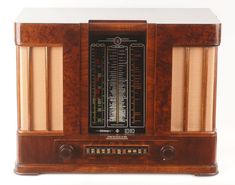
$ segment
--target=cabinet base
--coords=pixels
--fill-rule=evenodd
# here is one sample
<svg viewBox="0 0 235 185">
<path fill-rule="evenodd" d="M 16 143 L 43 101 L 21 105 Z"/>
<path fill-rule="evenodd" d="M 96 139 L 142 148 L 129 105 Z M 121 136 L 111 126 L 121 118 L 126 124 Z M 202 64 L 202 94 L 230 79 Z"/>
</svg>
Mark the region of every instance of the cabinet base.
<svg viewBox="0 0 235 185">
<path fill-rule="evenodd" d="M 15 173 L 19 175 L 37 175 L 47 173 L 151 173 L 174 174 L 192 174 L 198 176 L 212 176 L 218 174 L 217 165 L 183 165 L 177 166 L 173 165 L 161 166 L 146 165 L 148 166 L 138 165 L 134 165 L 130 166 L 122 165 L 109 166 L 105 165 L 87 165 L 79 166 L 81 165 L 57 164 L 18 164 L 15 169 Z"/>
</svg>

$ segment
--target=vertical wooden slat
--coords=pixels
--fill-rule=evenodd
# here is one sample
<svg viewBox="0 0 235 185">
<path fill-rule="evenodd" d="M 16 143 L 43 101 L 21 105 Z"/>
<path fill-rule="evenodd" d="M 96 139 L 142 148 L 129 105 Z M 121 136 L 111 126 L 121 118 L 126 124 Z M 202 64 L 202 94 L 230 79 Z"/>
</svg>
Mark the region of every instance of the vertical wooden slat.
<svg viewBox="0 0 235 185">
<path fill-rule="evenodd" d="M 31 104 L 32 108 L 31 113 L 31 118 L 33 126 L 33 130 L 36 131 L 43 131 L 47 130 L 46 127 L 46 105 L 45 80 L 45 47 L 39 46 L 40 47 L 34 46 L 36 47 L 32 47 L 31 62 L 31 69 L 32 67 L 31 74 L 32 78 L 31 79 L 31 86 L 32 92 L 31 90 L 32 97 Z"/>
<path fill-rule="evenodd" d="M 32 84 L 31 85 L 32 81 L 32 76 L 31 71 L 32 73 L 31 57 L 32 59 L 31 54 L 32 49 L 31 47 L 27 47 L 27 70 L 28 68 L 27 78 L 28 90 L 27 88 L 28 96 L 28 116 L 27 114 L 28 118 L 28 131 L 31 131 L 33 128 L 32 117 L 31 113 L 32 113 L 31 109 L 32 111 L 32 86 L 31 88 Z"/>
<path fill-rule="evenodd" d="M 48 86 L 49 100 L 48 115 L 49 115 L 48 119 L 50 127 L 50 131 L 64 130 L 63 129 L 63 48 L 61 47 L 49 47 L 48 54 L 49 58 L 48 59 Z"/>
<path fill-rule="evenodd" d="M 202 80 L 201 97 L 201 102 L 202 100 L 201 105 L 201 131 L 206 131 L 206 110 L 207 102 L 206 104 L 207 96 L 207 82 L 208 66 L 208 48 L 203 48 L 203 52 L 202 75 Z"/>
<path fill-rule="evenodd" d="M 46 113 L 45 111 L 46 115 L 45 114 L 46 118 L 46 130 L 49 131 L 51 130 L 50 123 L 50 109 L 49 105 L 50 107 L 49 102 L 50 100 L 48 99 L 50 98 L 49 95 L 49 78 L 50 80 L 49 75 L 49 62 L 50 64 L 49 57 L 49 48 L 47 47 L 45 47 L 45 86 L 46 102 Z"/>
<path fill-rule="evenodd" d="M 184 116 L 183 123 L 183 131 L 187 131 L 188 129 L 188 102 L 189 80 L 189 73 L 190 57 L 190 49 L 191 48 L 187 47 L 185 49 L 185 58 L 184 75 L 185 75 L 184 80 L 184 114 L 183 118 Z"/>
<path fill-rule="evenodd" d="M 18 124 L 18 130 L 21 130 L 21 104 L 20 97 L 21 99 L 20 86 L 21 82 L 20 77 L 20 46 L 17 46 L 16 49 L 16 63 L 17 61 L 16 65 L 17 79 L 17 114 L 18 118 L 17 116 Z"/>
<path fill-rule="evenodd" d="M 216 46 L 215 50 L 215 54 L 214 69 L 214 80 L 213 84 L 214 82 L 213 97 L 213 111 L 212 126 L 212 130 L 215 131 L 216 123 L 216 102 L 217 86 L 217 62 L 218 58 L 217 60 L 218 54 L 218 49 Z"/>
<path fill-rule="evenodd" d="M 171 130 L 174 131 L 183 131 L 184 109 L 184 90 L 185 92 L 184 85 L 184 81 L 185 75 L 184 71 L 185 63 L 185 47 L 174 47 L 173 49 L 172 62 L 172 94 L 171 105 Z"/>
</svg>

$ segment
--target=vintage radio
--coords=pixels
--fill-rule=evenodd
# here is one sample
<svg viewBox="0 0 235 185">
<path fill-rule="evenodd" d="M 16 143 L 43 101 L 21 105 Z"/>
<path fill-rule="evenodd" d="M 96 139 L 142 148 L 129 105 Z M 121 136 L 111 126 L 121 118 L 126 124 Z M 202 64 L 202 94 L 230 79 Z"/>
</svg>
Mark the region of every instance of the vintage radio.
<svg viewBox="0 0 235 185">
<path fill-rule="evenodd" d="M 58 172 L 119 173 L 187 173 L 199 175 L 212 175 L 217 173 L 216 154 L 216 138 L 215 123 L 217 47 L 220 43 L 220 23 L 210 10 L 206 9 L 25 9 L 20 15 L 15 24 L 15 38 L 17 54 L 18 135 L 18 157 L 15 171 L 20 174 L 34 174 Z"/>
</svg>

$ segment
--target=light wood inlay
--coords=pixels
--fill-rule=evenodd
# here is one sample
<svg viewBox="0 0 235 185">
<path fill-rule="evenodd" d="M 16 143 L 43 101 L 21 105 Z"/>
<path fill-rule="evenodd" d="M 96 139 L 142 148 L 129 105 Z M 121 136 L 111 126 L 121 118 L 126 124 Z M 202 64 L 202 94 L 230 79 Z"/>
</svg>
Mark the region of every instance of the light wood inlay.
<svg viewBox="0 0 235 185">
<path fill-rule="evenodd" d="M 184 63 L 185 53 L 185 49 L 182 47 L 174 47 L 173 50 L 172 77 L 172 103 L 171 126 L 171 130 L 178 131 L 183 131 L 183 127 L 184 111 L 183 106 L 184 108 L 184 95 L 185 91 L 184 86 L 184 80 L 185 76 L 184 69 L 185 61 Z"/>
<path fill-rule="evenodd" d="M 205 131 L 214 131 L 213 125 L 214 123 L 213 119 L 215 112 L 215 108 L 214 110 L 215 104 L 215 96 L 216 90 L 215 92 L 216 76 L 216 58 L 217 54 L 216 52 L 217 48 L 215 47 L 208 49 L 208 63 L 207 82 L 207 86 L 206 105 L 205 126 Z"/>
<path fill-rule="evenodd" d="M 32 47 L 18 46 L 17 53 L 18 61 L 17 65 L 18 71 L 18 98 L 19 130 L 24 131 L 59 131 L 63 130 L 63 54 L 62 47 Z"/>
<path fill-rule="evenodd" d="M 202 86 L 201 81 L 202 83 L 202 70 L 203 52 L 203 48 L 197 47 L 192 47 L 191 50 L 190 59 L 189 78 L 189 83 L 188 110 L 188 119 L 189 122 L 188 127 L 188 131 L 200 131 L 201 127 L 201 106 L 202 100 L 201 96 Z"/>
<path fill-rule="evenodd" d="M 209 132 L 214 131 L 213 125 L 215 101 L 215 91 L 216 55 L 216 47 L 173 47 L 172 74 L 172 101 L 171 124 L 171 130 L 174 131 L 194 132 L 196 131 L 205 132 Z"/>
<path fill-rule="evenodd" d="M 212 99 L 213 105 L 213 110 L 212 125 L 212 130 L 215 131 L 216 125 L 215 126 L 216 122 L 216 97 L 217 81 L 217 62 L 218 58 L 217 60 L 218 54 L 218 47 L 215 47 L 214 50 L 214 54 L 213 56 L 215 57 L 214 62 L 214 70 L 213 81 L 214 79 L 213 86 L 214 86 L 213 89 L 213 101 Z"/>
<path fill-rule="evenodd" d="M 190 49 L 191 48 L 187 47 L 185 49 L 185 56 L 184 61 L 185 63 L 184 68 L 184 72 L 185 76 L 184 79 L 184 107 L 183 124 L 183 131 L 187 131 L 188 129 L 188 105 L 189 101 L 188 103 L 189 93 L 189 77 L 190 61 Z"/>
<path fill-rule="evenodd" d="M 20 47 L 18 46 L 16 46 L 16 66 L 17 80 L 16 78 L 17 82 L 17 118 L 18 126 L 18 130 L 21 130 L 21 100 L 20 102 L 21 96 L 20 87 L 21 83 L 20 78 Z"/>
<path fill-rule="evenodd" d="M 207 100 L 206 102 L 207 98 L 207 85 L 208 77 L 207 79 L 208 67 L 208 48 L 203 48 L 203 56 L 202 73 L 202 81 L 201 96 L 202 100 L 201 107 L 201 131 L 206 131 L 206 116 Z"/>
<path fill-rule="evenodd" d="M 49 103 L 50 107 L 50 122 L 51 130 L 57 131 L 62 130 L 63 130 L 63 48 L 61 47 L 51 47 L 50 50 L 50 55 L 49 59 L 50 63 L 49 71 L 50 77 L 49 84 L 49 95 L 50 99 Z"/>
<path fill-rule="evenodd" d="M 31 63 L 32 58 L 31 54 L 32 50 L 31 47 L 27 47 L 27 81 L 28 87 L 27 85 L 28 89 L 27 88 L 28 96 L 28 129 L 29 131 L 32 130 L 33 125 L 31 124 L 33 124 L 32 117 L 33 112 L 32 111 L 32 77 L 33 79 L 32 72 L 32 61 Z"/>
<path fill-rule="evenodd" d="M 49 63 L 50 65 L 49 56 L 49 48 L 47 47 L 45 47 L 45 86 L 46 102 L 46 128 L 49 132 L 50 128 L 50 115 L 49 100 L 50 96 L 49 98 L 49 78 L 50 80 L 49 75 Z"/>
<path fill-rule="evenodd" d="M 45 130 L 47 129 L 46 124 L 46 103 L 45 82 L 46 84 L 45 77 L 46 73 L 45 72 L 45 55 L 46 55 L 44 47 L 32 47 L 32 97 L 32 104 L 31 102 L 33 115 L 32 117 L 33 125 L 33 130 Z"/>
<path fill-rule="evenodd" d="M 28 99 L 29 95 L 28 94 L 29 90 L 28 77 L 28 57 L 27 52 L 28 48 L 26 47 L 19 47 L 19 75 L 20 75 L 19 79 L 20 85 L 19 83 L 20 89 L 20 94 L 18 95 L 20 100 L 19 99 L 20 105 L 20 125 L 21 123 L 20 128 L 22 130 L 29 130 L 29 119 L 28 112 L 29 114 Z"/>
</svg>

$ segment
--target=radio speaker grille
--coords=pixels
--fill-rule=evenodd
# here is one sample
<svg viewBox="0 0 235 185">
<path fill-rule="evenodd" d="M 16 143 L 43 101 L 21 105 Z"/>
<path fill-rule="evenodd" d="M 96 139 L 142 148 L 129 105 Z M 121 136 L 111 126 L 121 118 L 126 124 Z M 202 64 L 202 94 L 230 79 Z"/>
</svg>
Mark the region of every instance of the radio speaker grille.
<svg viewBox="0 0 235 185">
<path fill-rule="evenodd" d="M 63 130 L 63 51 L 62 47 L 32 47 L 18 46 L 17 49 L 18 90 L 18 105 L 19 127 L 20 131 L 59 131 Z"/>
<path fill-rule="evenodd" d="M 172 90 L 171 127 L 171 131 L 214 131 L 214 125 L 213 121 L 214 113 L 215 79 L 217 47 L 173 47 L 172 74 Z"/>
</svg>

